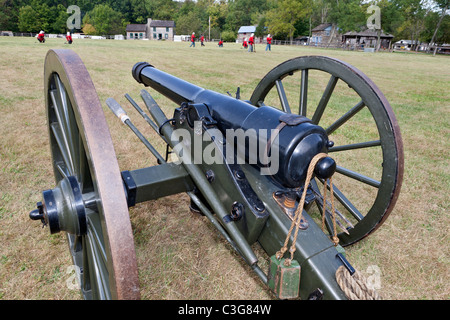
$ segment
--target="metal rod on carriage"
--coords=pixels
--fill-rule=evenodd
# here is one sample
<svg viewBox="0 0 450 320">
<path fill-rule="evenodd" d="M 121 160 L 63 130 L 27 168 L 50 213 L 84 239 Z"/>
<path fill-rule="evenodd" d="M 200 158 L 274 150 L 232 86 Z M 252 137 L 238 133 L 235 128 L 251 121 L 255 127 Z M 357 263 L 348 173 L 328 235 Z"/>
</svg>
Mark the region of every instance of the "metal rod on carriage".
<svg viewBox="0 0 450 320">
<path fill-rule="evenodd" d="M 192 160 L 190 163 L 183 162 L 184 167 L 207 200 L 211 207 L 215 208 L 215 211 L 222 221 L 228 214 L 225 208 L 219 198 L 214 189 L 212 189 L 205 175 L 198 166 L 194 165 Z M 146 90 L 141 90 L 141 96 L 151 115 L 159 127 L 161 132 L 166 138 L 174 149 L 171 138 L 174 133 L 174 131 L 167 118 L 156 102 Z M 237 245 L 242 256 L 250 266 L 255 266 L 258 260 L 255 254 L 248 243 L 239 230 L 234 222 L 232 221 L 224 224 L 224 228 L 228 231 L 235 244 Z M 181 150 L 179 150 L 185 155 L 190 153 Z"/>
<path fill-rule="evenodd" d="M 144 144 L 157 159 L 160 164 L 165 162 L 164 158 L 158 153 L 158 152 L 142 134 L 133 124 L 127 114 L 117 101 L 112 98 L 107 98 L 106 103 L 111 110 L 123 123 L 129 127 Z"/>
<path fill-rule="evenodd" d="M 214 217 L 210 211 L 193 192 L 187 192 L 190 197 L 198 207 L 205 215 L 216 228 L 224 237 L 230 244 L 237 253 L 243 256 L 241 251 L 234 241 L 230 237 L 227 232 L 222 226 Z M 255 262 L 251 267 L 264 283 L 267 283 L 267 275 L 261 270 L 259 266 Z"/>
<path fill-rule="evenodd" d="M 163 140 L 167 143 L 166 139 L 159 133 L 158 127 L 151 119 L 140 107 L 132 98 L 128 93 L 124 95 L 126 96 L 125 97 L 139 113 L 147 122 L 155 131 Z"/>
</svg>

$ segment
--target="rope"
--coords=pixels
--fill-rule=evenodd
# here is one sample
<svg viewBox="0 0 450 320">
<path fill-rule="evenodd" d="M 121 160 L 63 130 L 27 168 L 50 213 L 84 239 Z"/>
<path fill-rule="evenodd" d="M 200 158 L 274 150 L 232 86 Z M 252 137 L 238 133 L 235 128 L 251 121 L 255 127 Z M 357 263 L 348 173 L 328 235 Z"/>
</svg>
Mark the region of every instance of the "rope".
<svg viewBox="0 0 450 320">
<path fill-rule="evenodd" d="M 315 169 L 317 162 L 323 158 L 329 156 L 325 153 L 320 153 L 314 156 L 309 165 L 305 182 L 302 195 L 298 206 L 295 213 L 292 223 L 285 240 L 284 244 L 280 250 L 276 253 L 276 257 L 279 261 L 283 256 L 285 252 L 286 252 L 290 237 L 295 226 L 297 226 L 295 231 L 294 236 L 291 247 L 289 250 L 290 254 L 291 254 L 290 259 L 285 259 L 285 265 L 288 266 L 290 265 L 295 253 L 296 249 L 296 243 L 300 224 L 302 217 L 302 213 L 306 197 L 307 187 L 309 184 Z M 334 202 L 332 201 L 334 207 Z M 336 235 L 336 231 L 334 234 Z"/>
<path fill-rule="evenodd" d="M 336 278 L 337 282 L 347 297 L 351 300 L 379 300 L 381 299 L 378 293 L 374 289 L 367 287 L 367 281 L 365 278 L 357 269 L 352 276 L 345 266 L 340 266 L 336 272 Z M 308 168 L 307 175 L 300 202 L 297 208 L 290 228 L 287 235 L 283 247 L 276 253 L 276 257 L 279 261 L 286 252 L 290 237 L 295 226 L 296 226 L 292 244 L 289 250 L 290 254 L 290 259 L 285 259 L 284 264 L 289 267 L 296 251 L 296 243 L 301 220 L 302 218 L 302 213 L 306 197 L 307 187 L 309 184 L 311 179 L 317 162 L 328 155 L 324 153 L 318 153 L 311 161 Z M 333 230 L 332 240 L 336 247 L 339 242 L 339 238 L 337 237 L 336 222 L 336 216 L 334 204 L 333 187 L 332 178 L 330 178 L 331 210 L 332 214 Z M 325 180 L 324 186 L 323 199 L 324 205 L 322 211 L 322 229 L 324 232 L 325 226 L 326 198 L 327 185 Z"/>
<path fill-rule="evenodd" d="M 332 220 L 333 224 L 333 228 L 332 241 L 336 247 L 339 243 L 339 238 L 337 237 L 336 222 L 336 215 L 334 203 L 333 188 L 332 177 L 329 178 L 330 184 L 331 204 Z M 325 232 L 325 222 L 326 204 L 327 206 L 326 197 L 327 188 L 326 186 L 326 182 L 325 180 L 324 187 L 323 195 L 322 222 L 322 231 Z"/>
<path fill-rule="evenodd" d="M 377 292 L 373 289 L 368 287 L 366 278 L 358 271 L 356 270 L 354 274 L 350 276 L 350 273 L 345 266 L 340 266 L 336 272 L 336 278 L 337 282 L 347 297 L 351 300 L 381 300 L 381 298 Z"/>
</svg>

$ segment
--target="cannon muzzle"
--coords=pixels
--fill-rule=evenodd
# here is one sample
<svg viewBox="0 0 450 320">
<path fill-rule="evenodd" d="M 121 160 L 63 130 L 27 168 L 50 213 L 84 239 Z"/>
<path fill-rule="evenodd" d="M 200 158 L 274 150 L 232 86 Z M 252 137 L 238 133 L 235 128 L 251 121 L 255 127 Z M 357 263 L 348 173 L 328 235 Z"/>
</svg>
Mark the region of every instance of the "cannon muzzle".
<svg viewBox="0 0 450 320">
<path fill-rule="evenodd" d="M 309 163 L 316 154 L 327 151 L 331 144 L 323 127 L 313 124 L 311 120 L 303 116 L 292 114 L 288 114 L 275 108 L 267 106 L 257 107 L 249 103 L 224 94 L 202 88 L 160 70 L 145 62 L 139 62 L 132 68 L 132 74 L 136 81 L 154 89 L 179 105 L 184 103 L 189 105 L 187 115 L 187 119 L 192 128 L 195 121 L 201 120 L 205 113 L 205 106 L 209 117 L 214 120 L 215 124 L 224 135 L 229 143 L 233 143 L 236 150 L 248 163 L 259 166 L 264 174 L 272 176 L 285 187 L 294 188 L 302 186 L 305 180 Z M 315 172 L 319 177 L 325 179 L 332 175 L 336 167 L 334 160 L 330 159 L 320 162 L 320 166 Z M 196 108 L 202 107 L 202 111 L 196 112 Z M 230 138 L 229 134 L 233 134 Z"/>
</svg>

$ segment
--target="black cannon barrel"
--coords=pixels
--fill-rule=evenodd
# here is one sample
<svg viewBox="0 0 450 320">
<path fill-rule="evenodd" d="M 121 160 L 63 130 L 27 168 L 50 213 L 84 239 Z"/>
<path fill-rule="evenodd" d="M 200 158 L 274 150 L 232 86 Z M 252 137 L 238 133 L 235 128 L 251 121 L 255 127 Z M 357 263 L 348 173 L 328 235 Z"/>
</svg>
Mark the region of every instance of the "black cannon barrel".
<svg viewBox="0 0 450 320">
<path fill-rule="evenodd" d="M 246 143 L 237 143 L 236 149 L 249 163 L 264 167 L 268 167 L 268 161 L 275 158 L 268 159 L 269 151 L 277 150 L 277 163 L 274 171 L 269 170 L 272 176 L 286 187 L 293 188 L 301 186 L 305 179 L 308 166 L 312 158 L 320 152 L 326 152 L 329 144 L 328 137 L 323 128 L 314 124 L 304 117 L 293 115 L 287 116 L 283 111 L 268 106 L 258 107 L 224 94 L 202 88 L 157 69 L 148 63 L 140 62 L 133 67 L 132 73 L 137 82 L 151 87 L 178 104 L 189 103 L 206 105 L 212 117 L 217 123 L 218 128 L 224 133 L 229 129 L 236 130 L 240 129 L 247 133 L 255 131 L 256 144 L 259 144 L 257 153 L 249 141 L 249 135 L 245 139 Z M 336 165 L 332 160 L 321 172 L 334 172 L 334 169 L 330 171 L 328 167 Z M 276 140 L 272 150 L 267 147 L 274 136 Z M 273 129 L 281 129 L 273 136 Z M 279 126 L 282 121 L 287 124 L 281 128 Z"/>
<path fill-rule="evenodd" d="M 258 108 L 247 103 L 224 94 L 202 88 L 158 69 L 146 62 L 139 62 L 132 68 L 132 74 L 136 81 L 154 89 L 179 105 L 184 102 L 191 103 L 202 103 L 206 105 L 214 119 L 218 121 L 218 125 L 221 130 L 242 128 L 242 121 Z"/>
<path fill-rule="evenodd" d="M 142 83 L 153 88 L 167 97 L 179 105 L 183 102 L 192 102 L 199 93 L 206 90 L 181 79 L 159 70 L 146 62 L 139 62 L 133 67 L 132 72 L 133 76 L 137 82 Z"/>
</svg>

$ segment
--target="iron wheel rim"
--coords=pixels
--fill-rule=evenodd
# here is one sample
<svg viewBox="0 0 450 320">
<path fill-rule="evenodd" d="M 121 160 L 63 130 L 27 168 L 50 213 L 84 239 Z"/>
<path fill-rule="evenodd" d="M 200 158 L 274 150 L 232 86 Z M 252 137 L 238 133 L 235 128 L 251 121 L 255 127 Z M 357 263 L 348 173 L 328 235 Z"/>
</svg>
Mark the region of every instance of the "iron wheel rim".
<svg viewBox="0 0 450 320">
<path fill-rule="evenodd" d="M 125 195 L 118 165 L 111 138 L 102 107 L 91 79 L 83 63 L 77 54 L 70 50 L 50 50 L 46 55 L 44 78 L 45 95 L 52 161 L 56 184 L 67 175 L 75 176 L 80 186 L 85 203 L 91 203 L 86 209 L 87 234 L 79 236 L 67 233 L 69 249 L 81 287 L 82 296 L 86 299 L 139 299 L 139 286 L 134 243 Z"/>
</svg>

